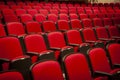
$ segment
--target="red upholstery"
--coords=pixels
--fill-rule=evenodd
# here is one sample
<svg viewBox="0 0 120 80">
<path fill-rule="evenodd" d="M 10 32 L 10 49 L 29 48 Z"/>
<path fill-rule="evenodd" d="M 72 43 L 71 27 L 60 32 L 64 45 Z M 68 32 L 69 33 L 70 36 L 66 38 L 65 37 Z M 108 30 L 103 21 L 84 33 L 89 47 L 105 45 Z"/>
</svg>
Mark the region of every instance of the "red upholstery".
<svg viewBox="0 0 120 80">
<path fill-rule="evenodd" d="M 48 38 L 50 46 L 51 47 L 56 47 L 61 48 L 65 46 L 66 46 L 66 45 L 63 34 L 60 32 L 52 32 L 48 34 Z"/>
<path fill-rule="evenodd" d="M 68 22 L 69 18 L 68 20 L 68 15 L 66 14 L 59 14 L 59 19 L 62 20 L 67 20 Z"/>
<path fill-rule="evenodd" d="M 117 27 L 115 26 L 112 26 L 108 27 L 108 30 L 111 37 L 120 37 L 120 33 Z"/>
<path fill-rule="evenodd" d="M 58 30 L 69 30 L 70 29 L 68 21 L 64 20 L 58 20 Z"/>
<path fill-rule="evenodd" d="M 20 17 L 22 23 L 27 23 L 25 22 L 33 21 L 33 19 L 32 15 L 28 14 L 22 14 Z"/>
<path fill-rule="evenodd" d="M 41 24 L 40 24 L 37 22 L 28 22 L 27 21 L 26 26 L 27 33 L 38 33 L 42 32 L 41 28 Z"/>
<path fill-rule="evenodd" d="M 120 23 L 120 18 L 118 17 L 114 17 L 113 19 L 112 17 L 114 25 L 119 25 Z"/>
<path fill-rule="evenodd" d="M 53 14 L 58 15 L 58 10 L 56 9 L 50 9 L 50 13 Z"/>
<path fill-rule="evenodd" d="M 67 73 L 69 80 L 92 80 L 92 79 L 89 67 L 86 59 L 84 55 L 82 54 L 74 54 L 70 55 L 64 58 L 64 62 Z M 94 79 L 97 80 L 101 80 L 104 78 L 99 77 L 101 78 Z"/>
<path fill-rule="evenodd" d="M 14 11 L 11 9 L 3 9 L 2 11 L 3 15 L 15 15 Z"/>
<path fill-rule="evenodd" d="M 80 20 L 76 19 L 70 21 L 72 29 L 81 29 L 82 27 Z"/>
<path fill-rule="evenodd" d="M 86 14 L 93 14 L 93 11 L 91 10 L 85 10 L 86 12 Z"/>
<path fill-rule="evenodd" d="M 118 64 L 120 64 L 120 58 L 119 60 L 120 54 L 119 55 L 120 49 L 120 44 L 115 43 L 113 44 L 109 44 L 107 47 L 108 53 L 109 51 L 110 58 L 112 62 L 113 65 Z"/>
<path fill-rule="evenodd" d="M 23 23 L 15 22 L 10 22 L 12 23 L 8 23 L 7 26 L 8 34 L 11 35 L 17 35 L 17 36 L 25 34 L 24 27 L 22 24 Z"/>
<path fill-rule="evenodd" d="M 5 15 L 4 18 L 5 23 L 14 22 L 20 22 L 17 16 L 15 15 Z"/>
<path fill-rule="evenodd" d="M 77 52 L 78 52 L 79 47 L 81 46 L 81 47 L 86 45 L 88 44 L 83 43 L 82 38 L 79 31 L 77 30 L 68 30 L 66 33 L 67 43 L 70 45 L 74 45 L 73 48 L 74 46 L 74 51 Z M 76 36 L 77 36 L 77 37 L 76 38 Z M 75 47 L 75 45 L 76 45 L 76 46 Z"/>
<path fill-rule="evenodd" d="M 56 28 L 56 27 L 55 23 L 52 21 L 44 21 L 43 24 L 43 28 L 44 32 L 50 32 L 58 30 Z"/>
<path fill-rule="evenodd" d="M 84 36 L 84 40 L 87 42 L 88 41 L 97 41 L 95 34 L 93 30 L 93 29 L 90 28 L 86 28 L 82 30 L 83 36 Z"/>
<path fill-rule="evenodd" d="M 48 15 L 48 10 L 44 9 L 40 9 L 39 11 L 41 15 L 42 14 L 46 16 Z"/>
<path fill-rule="evenodd" d="M 31 72 L 34 80 L 47 80 L 51 79 L 52 80 L 64 80 L 62 75 L 62 71 L 61 71 L 59 63 L 55 61 L 43 61 L 45 62 L 40 62 L 36 64 L 34 64 L 31 68 Z"/>
<path fill-rule="evenodd" d="M 91 19 L 85 18 L 87 19 L 82 19 L 82 21 L 84 28 L 89 27 L 93 27 Z"/>
<path fill-rule="evenodd" d="M 97 14 L 98 18 L 105 18 L 105 14 L 103 13 L 99 13 Z"/>
<path fill-rule="evenodd" d="M 97 18 L 96 14 L 91 13 L 93 14 L 88 14 L 88 15 L 90 19 Z"/>
<path fill-rule="evenodd" d="M 82 40 L 80 33 L 78 30 L 69 30 L 66 32 L 67 40 L 68 38 L 68 43 L 76 44 L 80 44 L 83 43 Z M 77 36 L 77 37 L 76 38 L 76 36 Z"/>
<path fill-rule="evenodd" d="M 32 7 L 34 8 L 32 9 L 36 9 L 38 11 L 40 8 L 41 10 L 41 7 L 36 5 Z"/>
<path fill-rule="evenodd" d="M 93 24 L 95 27 L 100 26 L 98 27 L 103 27 L 104 26 L 102 21 L 101 18 L 93 18 Z"/>
<path fill-rule="evenodd" d="M 64 9 L 61 9 L 59 10 L 60 14 L 68 14 L 68 10 Z"/>
<path fill-rule="evenodd" d="M 42 22 L 46 20 L 46 17 L 42 14 L 36 14 L 35 16 L 35 20 L 39 22 Z"/>
<path fill-rule="evenodd" d="M 21 16 L 22 14 L 26 14 L 27 13 L 25 9 L 16 9 L 15 11 L 17 16 Z"/>
<path fill-rule="evenodd" d="M 43 9 L 47 10 L 49 12 L 51 8 L 51 6 L 49 6 L 45 5 L 44 7 L 43 5 Z"/>
<path fill-rule="evenodd" d="M 92 66 L 94 71 L 99 71 L 108 73 L 112 74 L 118 72 L 116 71 L 120 71 L 120 69 L 114 69 L 112 70 L 108 61 L 108 58 L 107 58 L 105 50 L 101 48 L 95 48 L 91 50 L 90 49 L 89 54 L 88 52 L 91 62 Z M 104 66 L 103 67 L 103 65 L 104 65 Z"/>
<path fill-rule="evenodd" d="M 58 18 L 58 15 L 52 14 L 48 14 L 48 20 L 50 21 L 57 22 Z"/>
<path fill-rule="evenodd" d="M 29 14 L 33 16 L 39 12 L 35 9 L 29 9 L 27 10 L 28 14 Z"/>
<path fill-rule="evenodd" d="M 104 27 L 105 26 L 112 26 L 113 24 L 111 19 L 109 18 L 103 18 Z"/>
<path fill-rule="evenodd" d="M 113 17 L 113 13 L 109 12 L 110 13 L 106 13 L 107 18 L 112 18 Z"/>
<path fill-rule="evenodd" d="M 47 49 L 47 46 L 44 39 L 42 35 L 36 34 L 31 34 L 33 35 L 29 35 L 25 36 L 24 41 L 26 48 L 27 53 L 28 52 L 32 52 L 36 54 L 37 55 L 34 55 L 31 57 L 33 62 L 35 62 L 39 60 L 40 58 L 39 59 L 40 55 L 47 54 L 51 53 L 49 52 L 54 52 L 52 51 Z"/>
<path fill-rule="evenodd" d="M 60 55 L 60 51 L 65 50 L 69 48 L 71 48 L 71 46 L 67 46 L 65 42 L 63 34 L 60 32 L 52 32 L 47 35 L 49 43 L 50 48 L 59 48 L 59 49 L 55 51 L 56 60 L 57 58 L 58 60 L 58 58 Z"/>
<path fill-rule="evenodd" d="M 73 13 L 71 13 L 70 15 L 69 13 L 70 19 L 79 19 L 77 14 Z"/>
<path fill-rule="evenodd" d="M 99 27 L 97 28 L 96 29 L 96 30 L 98 38 L 109 38 L 107 31 L 105 27 Z"/>
<path fill-rule="evenodd" d="M 0 36 L 6 36 L 6 33 L 3 25 L 1 23 L 0 25 Z"/>
<path fill-rule="evenodd" d="M 78 15 L 80 16 L 80 19 L 84 19 L 88 18 L 88 15 L 83 13 Z"/>
<path fill-rule="evenodd" d="M 22 6 L 22 8 L 26 10 L 28 9 L 32 9 L 32 7 L 27 5 Z"/>
<path fill-rule="evenodd" d="M 69 9 L 69 14 L 76 14 L 76 9 Z"/>
<path fill-rule="evenodd" d="M 22 74 L 20 72 L 14 71 L 8 71 L 0 73 L 0 80 L 24 80 Z"/>
<path fill-rule="evenodd" d="M 94 8 L 93 13 L 96 14 L 101 12 L 99 10 L 95 10 Z"/>
<path fill-rule="evenodd" d="M 19 56 L 23 56 L 23 54 L 21 46 L 19 42 L 18 38 L 14 37 L 2 37 L 4 38 L 0 38 L 0 54 L 1 52 L 0 58 L 4 58 L 7 59 L 12 60 Z M 14 44 L 13 45 L 13 43 L 14 43 Z"/>
</svg>

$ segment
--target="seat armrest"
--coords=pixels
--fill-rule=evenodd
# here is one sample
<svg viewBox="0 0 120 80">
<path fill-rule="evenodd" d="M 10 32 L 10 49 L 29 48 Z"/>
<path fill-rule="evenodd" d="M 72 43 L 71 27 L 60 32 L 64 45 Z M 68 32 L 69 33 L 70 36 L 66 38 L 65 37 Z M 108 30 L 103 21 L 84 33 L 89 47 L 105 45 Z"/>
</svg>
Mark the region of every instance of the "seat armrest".
<svg viewBox="0 0 120 80">
<path fill-rule="evenodd" d="M 55 47 L 50 47 L 51 50 L 61 50 L 61 48 Z"/>
<path fill-rule="evenodd" d="M 79 46 L 79 44 L 68 43 L 70 44 L 67 45 L 72 46 Z"/>
<path fill-rule="evenodd" d="M 112 77 L 112 74 L 107 73 L 99 71 L 95 71 L 94 74 L 98 76 L 105 76 Z"/>
<path fill-rule="evenodd" d="M 120 68 L 120 64 L 114 64 L 115 69 L 116 68 Z"/>
<path fill-rule="evenodd" d="M 95 43 L 97 41 L 88 41 L 88 40 L 85 42 L 90 43 Z"/>
<path fill-rule="evenodd" d="M 0 63 L 9 62 L 10 62 L 10 60 L 5 58 L 0 58 Z"/>
<path fill-rule="evenodd" d="M 36 55 L 37 56 L 40 54 L 36 52 L 27 52 L 26 55 L 32 56 L 31 57 Z"/>
<path fill-rule="evenodd" d="M 68 31 L 64 29 L 63 30 L 59 30 L 60 32 L 64 32 Z"/>
<path fill-rule="evenodd" d="M 105 41 L 110 40 L 115 40 L 113 39 L 102 38 L 98 38 L 101 40 Z"/>
<path fill-rule="evenodd" d="M 112 36 L 112 38 L 119 39 L 120 39 L 120 37 L 116 36 Z"/>
</svg>

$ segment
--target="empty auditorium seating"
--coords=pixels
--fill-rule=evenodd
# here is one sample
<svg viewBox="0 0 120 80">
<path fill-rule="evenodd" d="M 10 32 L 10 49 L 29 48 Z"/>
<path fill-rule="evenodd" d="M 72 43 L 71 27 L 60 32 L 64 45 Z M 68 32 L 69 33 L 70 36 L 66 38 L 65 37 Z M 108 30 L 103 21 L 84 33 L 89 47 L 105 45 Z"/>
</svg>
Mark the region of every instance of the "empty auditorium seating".
<svg viewBox="0 0 120 80">
<path fill-rule="evenodd" d="M 106 1 L 105 4 L 103 1 L 99 2 L 98 0 L 83 1 L 77 0 L 0 0 L 0 46 L 1 46 L 0 50 L 0 57 L 2 53 L 3 54 L 2 56 L 7 55 L 8 59 L 10 56 L 10 60 L 6 59 L 5 60 L 0 58 L 0 72 L 9 69 L 16 69 L 21 72 L 25 80 L 32 80 L 36 79 L 37 80 L 41 79 L 46 80 L 50 79 L 57 80 L 57 79 L 62 80 L 97 80 L 120 80 L 119 78 L 117 79 L 118 75 L 118 71 L 114 74 L 110 74 L 112 73 L 120 66 L 116 65 L 115 61 L 119 61 L 118 56 L 117 57 L 119 51 L 117 50 L 119 49 L 117 45 L 120 43 L 120 3 L 117 1 L 110 3 Z M 90 48 L 104 48 L 107 53 L 108 62 L 110 63 L 110 69 L 114 71 L 106 73 L 102 74 L 102 75 L 95 72 L 95 75 L 94 72 L 94 68 L 92 71 L 93 66 L 90 62 L 89 53 L 91 50 Z M 51 63 L 54 58 L 59 63 L 62 70 L 60 73 L 62 75 L 61 78 L 53 77 L 50 75 L 56 75 L 51 67 L 52 72 L 48 75 L 43 76 L 40 70 L 40 77 L 39 75 L 39 71 L 38 74 L 35 70 L 35 75 L 32 71 L 32 67 L 33 68 L 37 65 L 43 63 L 47 60 L 51 60 Z M 79 58 L 77 62 L 73 63 L 68 63 L 71 64 L 73 68 L 69 67 L 71 71 L 73 70 L 73 72 L 71 72 L 73 79 L 69 74 L 69 70 L 68 72 L 67 67 L 63 61 L 68 57 L 73 55 L 72 54 L 78 55 L 79 57 L 82 56 L 83 60 L 83 65 L 76 64 L 78 63 L 82 64 L 82 62 L 78 62 Z M 18 46 L 15 47 L 16 42 L 9 40 L 8 41 L 10 42 L 1 41 L 4 38 L 15 38 L 18 40 L 20 47 L 20 51 Z M 108 48 L 113 43 L 114 43 L 116 48 L 113 51 L 113 47 L 110 52 Z M 111 51 L 116 53 L 116 54 L 113 59 L 111 53 Z M 101 61 L 99 66 L 103 68 L 104 66 L 105 65 L 101 66 L 102 62 L 103 61 Z M 20 52 L 22 57 L 17 56 Z M 49 72 L 48 68 L 45 73 L 45 74 Z M 68 62 L 72 62 L 71 58 Z M 12 57 L 11 56 L 15 56 L 15 58 L 11 58 Z M 97 58 L 96 60 L 96 65 L 98 60 Z M 81 53 L 85 54 L 81 56 Z M 78 69 L 79 66 L 82 69 Z M 35 64 L 33 65 L 30 67 L 31 64 Z M 56 70 L 55 70 L 56 73 L 58 71 Z M 104 70 L 108 70 L 106 69 L 104 68 Z M 74 69 L 75 66 L 76 69 Z M 75 76 L 74 74 L 75 71 Z M 95 57 L 96 58 L 96 54 Z"/>
<path fill-rule="evenodd" d="M 89 27 L 93 28 L 91 27 L 93 27 L 92 20 L 88 18 L 84 19 L 82 19 L 82 23 L 84 27 L 84 28 Z"/>
<path fill-rule="evenodd" d="M 33 16 L 36 14 L 38 14 L 38 11 L 35 9 L 27 9 L 28 14 L 29 14 Z"/>
<path fill-rule="evenodd" d="M 104 27 L 103 22 L 101 18 L 93 18 L 93 23 L 94 27 Z"/>
<path fill-rule="evenodd" d="M 68 21 L 64 20 L 58 20 L 57 25 L 58 23 L 58 30 L 63 31 L 69 30 L 70 28 Z"/>
<path fill-rule="evenodd" d="M 12 23 L 7 23 L 7 27 L 8 35 L 19 36 L 24 35 L 25 34 L 25 30 L 23 24 L 18 22 L 10 22 Z"/>
<path fill-rule="evenodd" d="M 59 32 L 50 32 L 52 33 L 48 33 L 47 36 L 49 44 L 50 49 L 55 50 L 55 55 L 56 59 L 62 58 L 65 54 L 72 53 L 73 51 L 73 47 L 69 46 L 66 45 L 63 33 Z"/>
<path fill-rule="evenodd" d="M 67 14 L 59 14 L 59 19 L 62 20 L 67 20 L 68 22 L 69 18 Z"/>
<path fill-rule="evenodd" d="M 120 37 L 120 34 L 118 28 L 115 26 L 112 26 L 108 27 L 108 29 L 110 36 L 114 38 L 114 37 L 118 38 L 116 37 Z"/>
<path fill-rule="evenodd" d="M 1 23 L 0 25 L 0 37 L 5 36 L 7 35 L 5 31 L 5 29 L 3 25 Z"/>
<path fill-rule="evenodd" d="M 48 14 L 48 16 L 47 16 L 49 21 L 57 22 L 58 18 L 58 15 L 52 14 Z"/>
<path fill-rule="evenodd" d="M 0 59 L 1 57 L 0 61 L 1 61 L 0 65 L 4 65 L 2 66 L 3 68 L 3 70 L 11 69 L 15 69 L 21 72 L 26 80 L 29 80 L 30 79 L 29 74 L 28 70 L 29 71 L 28 67 L 29 68 L 31 64 L 31 60 L 29 56 L 23 54 L 25 53 L 22 51 L 22 49 L 19 39 L 16 37 L 3 37 L 1 38 L 0 39 Z"/>
<path fill-rule="evenodd" d="M 114 39 L 110 38 L 108 34 L 107 29 L 104 27 L 98 27 L 94 30 L 96 30 L 96 32 L 98 39 L 105 41 L 112 40 L 114 41 Z"/>
<path fill-rule="evenodd" d="M 58 13 L 58 10 L 54 9 L 50 9 L 50 13 L 53 14 L 58 15 L 59 11 Z"/>
<path fill-rule="evenodd" d="M 54 53 L 52 50 L 48 50 L 47 48 L 47 44 L 45 42 L 43 35 L 37 34 L 30 34 L 32 35 L 28 35 L 23 38 L 26 48 L 26 50 L 27 54 L 31 56 L 32 60 L 32 62 L 36 62 L 37 61 L 47 59 L 52 59 L 53 58 L 54 59 L 55 58 Z"/>
<path fill-rule="evenodd" d="M 24 80 L 24 79 L 21 73 L 17 71 L 13 70 L 15 71 L 12 70 L 10 71 L 8 71 L 0 72 L 0 80 L 10 80 L 8 79 L 15 80 Z"/>
<path fill-rule="evenodd" d="M 10 5 L 11 9 L 16 10 L 17 9 L 21 9 L 21 6 L 15 5 L 11 5 L 11 7 Z"/>
<path fill-rule="evenodd" d="M 28 14 L 23 14 L 21 15 L 20 16 L 21 22 L 24 23 L 31 21 L 33 21 L 33 19 L 32 15 Z"/>
<path fill-rule="evenodd" d="M 22 6 L 22 8 L 26 10 L 28 9 L 32 9 L 32 7 L 27 5 Z"/>
<path fill-rule="evenodd" d="M 82 30 L 81 31 L 84 38 L 84 40 L 86 43 L 90 43 L 92 45 L 90 46 L 94 46 L 97 47 L 95 46 L 101 47 L 105 46 L 104 45 L 102 41 L 98 40 L 96 35 L 93 29 L 89 28 L 86 28 Z"/>
<path fill-rule="evenodd" d="M 25 27 L 28 34 L 35 33 L 41 33 L 42 31 L 41 24 L 37 22 L 33 21 L 31 22 L 26 22 L 25 24 L 26 26 Z"/>
<path fill-rule="evenodd" d="M 88 15 L 84 13 L 80 14 L 79 15 L 80 19 L 84 19 L 88 18 Z"/>
<path fill-rule="evenodd" d="M 48 79 L 54 80 L 58 80 L 56 79 L 60 80 L 64 80 L 64 78 L 62 74 L 62 71 L 58 62 L 57 61 L 49 60 L 47 61 L 38 62 L 34 64 L 33 63 L 33 67 L 32 65 L 30 71 L 31 69 L 31 75 L 33 79 L 34 80 L 50 80 Z"/>
<path fill-rule="evenodd" d="M 39 11 L 41 15 L 42 14 L 46 16 L 48 15 L 48 10 L 44 9 L 40 9 Z"/>
<path fill-rule="evenodd" d="M 113 24 L 111 18 L 103 18 L 103 22 L 104 26 L 112 26 Z"/>
<path fill-rule="evenodd" d="M 101 48 L 93 48 L 95 49 L 91 49 L 88 53 L 91 63 L 94 73 L 101 74 L 108 76 L 109 76 L 109 79 L 111 79 L 115 80 L 115 78 L 119 78 L 117 80 L 119 80 L 120 77 L 119 77 L 119 73 L 116 73 L 120 71 L 120 68 L 112 69 L 108 61 L 108 58 L 107 58 L 105 50 Z"/>
<path fill-rule="evenodd" d="M 95 14 L 88 14 L 88 15 L 90 19 L 97 18 L 97 15 Z"/>
<path fill-rule="evenodd" d="M 15 11 L 17 16 L 21 16 L 22 14 L 26 14 L 28 12 L 24 9 L 16 9 Z"/>
<path fill-rule="evenodd" d="M 65 58 L 63 58 L 63 61 L 65 69 L 66 73 L 65 71 L 66 75 L 66 78 L 71 80 L 75 80 L 73 79 L 78 80 L 92 80 L 93 78 L 90 72 L 90 69 L 86 58 L 83 54 L 77 53 L 78 54 L 73 54 L 65 56 Z M 102 77 L 98 77 L 93 80 L 101 80 L 105 78 Z"/>
<path fill-rule="evenodd" d="M 3 9 L 2 12 L 3 15 L 15 15 L 14 11 L 11 9 Z"/>
<path fill-rule="evenodd" d="M 39 22 L 42 22 L 46 20 L 46 16 L 42 14 L 36 14 L 35 16 L 35 20 Z"/>
<path fill-rule="evenodd" d="M 14 22 L 20 22 L 19 18 L 15 15 L 5 15 L 4 17 L 4 21 L 5 23 Z"/>
<path fill-rule="evenodd" d="M 111 26 L 107 28 L 109 33 L 110 37 L 117 40 L 119 43 L 120 39 L 120 33 L 117 27 L 115 26 Z"/>
<path fill-rule="evenodd" d="M 69 14 L 71 20 L 74 19 L 79 19 L 78 15 L 76 14 Z"/>
<path fill-rule="evenodd" d="M 88 48 L 89 50 L 89 44 L 88 43 L 84 43 L 83 41 L 83 37 L 81 36 L 80 31 L 76 30 L 69 30 L 65 32 L 65 36 L 66 38 L 67 44 L 74 47 L 74 51 L 77 52 L 87 53 L 86 52 Z M 76 36 L 77 36 L 77 37 L 76 38 Z M 82 50 L 83 49 L 85 50 Z"/>
<path fill-rule="evenodd" d="M 70 20 L 71 28 L 74 29 L 79 29 L 83 28 L 80 20 L 76 19 L 72 19 L 74 20 Z"/>
<path fill-rule="evenodd" d="M 120 17 L 114 17 L 113 19 L 112 17 L 113 23 L 115 26 L 119 26 L 120 22 Z"/>
<path fill-rule="evenodd" d="M 57 31 L 57 28 L 54 22 L 52 21 L 45 21 L 41 24 L 43 24 L 42 28 L 43 26 L 43 31 L 46 32 L 50 32 Z"/>
<path fill-rule="evenodd" d="M 111 62 L 113 68 L 115 68 L 120 67 L 119 64 L 120 64 L 119 55 L 120 57 L 119 53 L 120 49 L 120 44 L 116 43 L 112 43 L 114 44 L 108 44 L 106 47 L 106 48 L 108 52 L 109 58 Z"/>
</svg>

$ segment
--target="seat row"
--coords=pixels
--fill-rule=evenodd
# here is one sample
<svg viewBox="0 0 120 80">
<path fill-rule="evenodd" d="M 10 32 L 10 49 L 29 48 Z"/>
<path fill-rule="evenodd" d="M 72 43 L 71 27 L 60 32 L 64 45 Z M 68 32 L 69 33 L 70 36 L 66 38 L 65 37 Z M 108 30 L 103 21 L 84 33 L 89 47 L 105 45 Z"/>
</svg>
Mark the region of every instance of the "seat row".
<svg viewBox="0 0 120 80">
<path fill-rule="evenodd" d="M 72 47 L 70 46 L 65 46 L 65 43 L 63 39 L 64 37 L 62 33 L 58 32 L 52 32 L 47 34 L 47 38 L 49 43 L 51 48 L 48 48 L 47 50 L 47 45 L 44 43 L 47 42 L 43 40 L 43 38 L 46 39 L 46 37 L 43 36 L 38 34 L 34 34 L 25 36 L 22 40 L 23 40 L 25 44 L 28 51 L 29 52 L 23 52 L 20 44 L 20 40 L 16 37 L 12 37 L 8 36 L 9 37 L 4 37 L 0 38 L 0 59 L 2 63 L 1 63 L 4 68 L 9 67 L 9 69 L 14 69 L 20 72 L 13 71 L 7 72 L 1 72 L 0 75 L 0 80 L 7 80 L 11 79 L 24 80 L 49 80 L 50 78 L 53 80 L 59 79 L 60 80 L 81 80 L 79 79 L 86 80 L 93 80 L 91 79 L 98 80 L 119 80 L 120 78 L 120 73 L 119 75 L 120 67 L 118 64 L 120 64 L 119 59 L 120 55 L 119 54 L 120 48 L 120 44 L 116 43 L 110 43 L 106 46 L 104 46 L 105 48 L 99 46 L 87 49 L 86 53 L 80 53 L 83 52 L 81 47 L 80 52 L 73 52 Z M 30 57 L 34 61 L 36 57 L 37 62 L 35 61 L 32 65 Z M 86 45 L 84 45 L 84 48 L 88 46 Z M 56 57 L 58 58 L 56 62 Z M 77 34 L 76 37 L 78 37 Z M 55 52 L 55 53 L 53 52 L 54 50 Z M 109 59 L 109 63 L 108 61 Z"/>
<path fill-rule="evenodd" d="M 115 24 L 119 22 L 119 20 L 120 14 L 118 13 L 113 14 L 109 13 L 105 14 L 99 13 L 101 14 L 83 14 L 85 13 L 81 14 L 77 15 L 78 14 L 68 14 L 70 15 L 64 14 L 60 14 L 56 16 L 55 14 L 45 14 L 47 15 L 46 17 L 44 13 L 44 16 L 43 13 L 39 14 L 38 13 L 34 14 L 34 13 L 29 14 L 25 14 L 21 12 L 20 14 L 20 11 L 18 15 L 17 13 L 18 16 L 12 14 L 10 15 L 4 15 L 2 19 L 2 15 L 1 17 L 0 20 L 1 18 L 1 23 L 6 24 L 10 22 L 20 22 L 25 23 L 31 21 L 36 21 L 41 23 L 42 22 L 47 20 L 50 21 L 57 22 L 59 20 L 67 20 L 68 21 L 73 19 L 77 19 L 82 20 L 88 18 L 86 19 L 90 18 L 88 19 L 94 19 L 92 20 L 99 18 L 102 22 L 102 24 L 107 20 L 113 24 Z"/>
<path fill-rule="evenodd" d="M 83 19 L 81 24 L 80 20 L 75 19 L 70 21 L 70 24 L 68 21 L 64 20 L 58 20 L 57 25 L 52 21 L 43 21 L 43 23 L 41 24 L 37 22 L 33 21 L 27 22 L 24 24 L 23 24 L 19 22 L 11 22 L 6 24 L 6 26 L 3 26 L 1 23 L 0 26 L 1 33 L 0 31 L 0 36 L 15 35 L 19 36 L 24 34 L 39 33 L 43 33 L 57 31 L 64 31 L 62 32 L 72 29 L 76 29 L 80 30 L 78 29 L 90 28 L 94 28 L 101 27 L 105 28 L 104 26 L 108 27 L 108 28 L 113 26 L 114 27 L 120 26 L 119 25 L 119 20 L 120 22 L 119 18 L 117 23 L 117 20 L 114 26 L 111 22 L 110 20 L 109 22 L 109 18 L 107 21 L 107 18 L 104 22 L 104 24 L 103 24 L 101 19 L 97 18 L 93 20 L 93 22 L 93 24 L 92 24 L 92 21 L 89 19 Z M 94 26 L 92 25 L 95 24 L 94 25 Z"/>
<path fill-rule="evenodd" d="M 54 7 L 52 8 L 48 6 L 44 6 L 44 8 L 42 8 L 39 6 L 33 6 L 33 8 L 29 6 L 23 6 L 23 8 L 19 6 L 11 6 L 11 8 L 8 7 L 8 8 L 5 6 L 1 5 L 0 8 L 2 9 L 0 9 L 3 13 L 5 11 L 3 10 L 9 9 L 13 11 L 17 10 L 18 9 L 23 9 L 29 11 L 31 10 L 34 11 L 38 12 L 43 9 L 43 10 L 47 10 L 47 12 L 51 12 L 50 13 L 54 11 L 54 12 L 59 13 L 63 13 L 63 12 L 67 14 L 70 13 L 68 14 L 73 13 L 110 13 L 108 12 L 112 13 L 116 13 L 115 12 L 119 13 L 120 11 L 120 9 L 116 7 L 115 8 L 109 7 L 76 7 L 78 8 L 74 7 L 72 7 L 66 8 L 68 7 L 64 7 L 58 8 L 60 7 Z"/>
<path fill-rule="evenodd" d="M 76 7 L 80 6 L 78 7 L 82 6 L 83 7 L 91 6 L 89 7 L 94 6 L 103 6 L 107 7 L 109 6 L 112 7 L 110 6 L 115 7 L 117 6 L 118 8 L 120 4 L 118 3 L 92 3 L 94 4 L 88 3 L 89 4 L 81 3 L 64 3 L 66 2 L 61 3 L 56 1 L 57 2 L 47 2 L 49 3 L 44 2 L 32 1 L 34 2 L 27 1 L 21 2 L 23 1 L 15 1 L 17 2 L 11 1 L 5 1 L 7 2 L 1 1 L 0 4 L 5 5 L 5 4 L 8 5 L 23 5 L 21 6 L 26 5 L 32 6 L 37 5 L 38 5 L 38 4 L 42 6 L 60 6 L 71 7 L 75 6 Z"/>
</svg>

